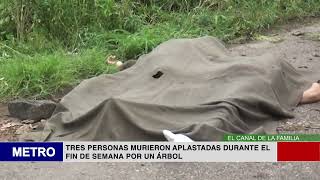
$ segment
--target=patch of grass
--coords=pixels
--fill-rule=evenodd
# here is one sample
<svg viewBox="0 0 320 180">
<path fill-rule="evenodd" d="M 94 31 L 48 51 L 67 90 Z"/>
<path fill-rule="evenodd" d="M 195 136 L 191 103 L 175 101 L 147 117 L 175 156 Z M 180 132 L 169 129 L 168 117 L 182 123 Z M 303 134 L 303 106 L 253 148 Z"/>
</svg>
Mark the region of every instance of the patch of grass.
<svg viewBox="0 0 320 180">
<path fill-rule="evenodd" d="M 105 64 L 105 54 L 100 51 L 94 50 L 88 50 L 76 55 L 68 55 L 61 52 L 57 52 L 53 54 L 45 55 L 36 55 L 32 57 L 24 57 L 8 59 L 4 61 L 0 61 L 0 100 L 7 100 L 11 98 L 24 97 L 42 98 L 52 94 L 66 87 L 78 84 L 81 80 L 99 75 L 105 73 L 112 73 L 116 72 L 116 68 L 113 66 L 109 66 Z"/>
</svg>

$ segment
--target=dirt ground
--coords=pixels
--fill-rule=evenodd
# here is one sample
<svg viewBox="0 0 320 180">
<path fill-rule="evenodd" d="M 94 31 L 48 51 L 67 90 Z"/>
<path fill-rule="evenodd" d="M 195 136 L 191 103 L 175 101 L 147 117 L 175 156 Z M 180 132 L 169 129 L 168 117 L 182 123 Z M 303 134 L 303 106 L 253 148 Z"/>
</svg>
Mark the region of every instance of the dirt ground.
<svg viewBox="0 0 320 180">
<path fill-rule="evenodd" d="M 26 120 L 22 121 L 18 119 L 10 117 L 9 114 L 8 109 L 6 104 L 0 104 L 0 142 L 2 141 L 6 142 L 7 141 L 27 141 L 27 139 L 23 138 L 25 133 L 27 132 L 36 131 L 39 129 L 37 128 L 42 128 L 45 122 L 44 121 L 40 121 L 36 122 L 30 120 Z"/>
<path fill-rule="evenodd" d="M 75 163 L 71 164 L 67 163 L 1 163 L 0 174 L 1 179 L 52 179 L 56 177 L 60 179 L 164 179 L 219 179 L 223 180 L 234 179 L 288 179 L 292 180 L 297 179 L 303 179 L 314 180 L 319 179 L 320 173 L 320 163 L 143 163 Z M 263 35 L 255 37 L 258 40 L 243 44 L 237 44 L 227 45 L 233 55 L 252 56 L 270 52 L 278 55 L 290 62 L 295 67 L 306 72 L 316 72 L 314 76 L 306 76 L 311 80 L 315 81 L 320 79 L 320 19 L 316 18 L 304 22 L 292 23 L 288 25 L 277 27 Z M 269 127 L 270 132 L 291 133 L 320 134 L 320 103 L 312 104 L 299 106 L 294 110 L 295 118 L 282 121 L 275 124 Z M 0 141 L 16 141 L 18 134 L 22 131 L 29 131 L 34 128 L 32 124 L 23 124 L 18 120 L 8 117 L 8 113 L 5 105 L 0 105 Z"/>
<path fill-rule="evenodd" d="M 320 18 L 309 20 L 302 25 L 298 21 L 289 25 L 276 27 L 271 31 L 262 36 L 258 37 L 259 40 L 244 44 L 236 44 L 228 45 L 233 55 L 252 56 L 260 55 L 266 53 L 271 53 L 275 54 L 289 62 L 296 68 L 304 73 L 311 82 L 317 82 L 320 78 Z M 273 133 L 275 129 L 279 133 L 320 134 L 320 103 L 301 105 L 294 109 L 295 118 L 279 122 L 269 127 L 268 131 Z"/>
<path fill-rule="evenodd" d="M 22 122 L 21 124 L 20 120 L 15 119 L 8 116 L 9 114 L 7 108 L 8 107 L 4 104 L 0 104 L 0 141 L 15 141 L 17 140 L 16 131 L 22 126 Z"/>
</svg>

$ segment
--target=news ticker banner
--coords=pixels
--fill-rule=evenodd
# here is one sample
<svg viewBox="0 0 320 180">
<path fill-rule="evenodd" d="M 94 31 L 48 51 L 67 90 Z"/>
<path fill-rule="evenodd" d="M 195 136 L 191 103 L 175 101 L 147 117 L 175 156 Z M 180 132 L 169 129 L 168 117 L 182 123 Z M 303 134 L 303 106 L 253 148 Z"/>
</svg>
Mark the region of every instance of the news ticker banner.
<svg viewBox="0 0 320 180">
<path fill-rule="evenodd" d="M 224 137 L 226 141 L 214 142 L 200 142 L 184 143 L 162 142 L 4 142 L 0 143 L 0 161 L 52 161 L 75 162 L 267 162 L 290 161 L 320 161 L 320 147 L 319 134 L 317 141 L 310 141 L 310 135 L 307 139 L 305 135 L 301 135 L 290 140 L 277 142 L 272 138 L 288 138 L 288 135 L 273 135 L 271 139 L 270 135 L 229 135 Z M 246 138 L 244 142 L 240 142 L 240 138 Z M 254 142 L 254 138 L 262 140 Z"/>
</svg>

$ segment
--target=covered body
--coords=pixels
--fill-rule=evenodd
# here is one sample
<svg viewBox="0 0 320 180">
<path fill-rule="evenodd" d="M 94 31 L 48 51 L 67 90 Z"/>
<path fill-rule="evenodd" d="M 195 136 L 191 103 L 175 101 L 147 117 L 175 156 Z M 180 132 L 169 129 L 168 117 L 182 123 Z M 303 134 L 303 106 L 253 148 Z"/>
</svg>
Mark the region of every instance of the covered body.
<svg viewBox="0 0 320 180">
<path fill-rule="evenodd" d="M 48 136 L 43 137 L 47 140 L 64 140 L 107 141 L 114 140 L 118 141 L 165 140 L 161 130 L 165 129 L 184 134 L 195 140 L 209 141 L 220 140 L 225 133 L 249 133 L 260 127 L 264 122 L 278 120 L 292 117 L 291 111 L 300 101 L 303 91 L 307 89 L 310 84 L 302 79 L 301 75 L 288 63 L 269 54 L 253 57 L 231 56 L 224 47 L 217 39 L 210 37 L 205 37 L 194 39 L 181 39 L 171 40 L 161 44 L 150 53 L 139 58 L 138 62 L 131 68 L 112 75 L 102 75 L 84 81 L 62 99 L 54 115 L 47 123 L 45 129 L 50 132 Z"/>
</svg>

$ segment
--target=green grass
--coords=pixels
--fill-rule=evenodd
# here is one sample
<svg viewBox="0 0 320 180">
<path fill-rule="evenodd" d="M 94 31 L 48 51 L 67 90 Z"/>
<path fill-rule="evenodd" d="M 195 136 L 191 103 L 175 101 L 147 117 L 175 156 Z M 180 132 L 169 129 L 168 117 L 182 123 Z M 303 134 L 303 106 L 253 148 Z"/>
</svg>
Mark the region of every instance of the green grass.
<svg viewBox="0 0 320 180">
<path fill-rule="evenodd" d="M 0 99 L 4 100 L 8 100 L 8 98 L 27 97 L 40 98 L 45 97 L 66 87 L 73 86 L 79 83 L 83 79 L 93 77 L 103 73 L 112 73 L 116 72 L 116 68 L 113 66 L 109 66 L 105 64 L 105 57 L 103 53 L 95 50 L 88 50 L 78 55 L 67 55 L 58 51 L 54 54 L 44 55 L 36 55 L 32 57 L 14 58 L 8 59 L 0 63 Z"/>
<path fill-rule="evenodd" d="M 77 84 L 83 79 L 88 78 L 104 73 L 112 73 L 116 71 L 114 67 L 107 66 L 104 62 L 106 56 L 112 54 L 124 61 L 133 58 L 137 58 L 141 55 L 149 52 L 159 44 L 172 38 L 188 38 L 208 35 L 217 37 L 227 42 L 236 38 L 243 37 L 247 40 L 276 24 L 283 23 L 293 19 L 302 19 L 308 16 L 320 16 L 320 0 L 314 0 L 209 0 L 205 1 L 185 0 L 152 0 L 148 1 L 114 0 L 71 0 L 67 1 L 45 0 L 2 0 L 0 4 L 0 101 L 19 97 L 42 98 L 54 93 L 68 86 L 73 86 Z M 24 6 L 23 17 L 17 21 L 17 13 Z"/>
</svg>

